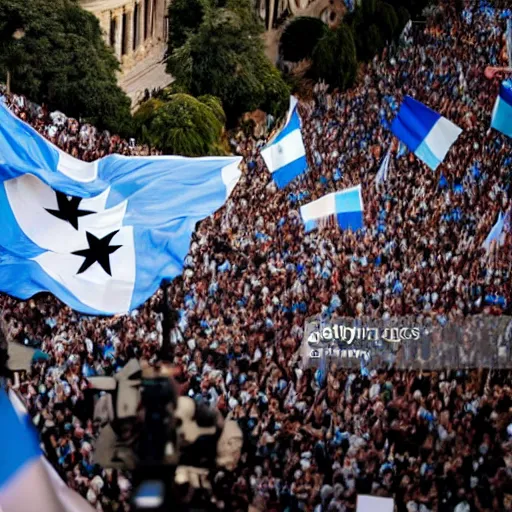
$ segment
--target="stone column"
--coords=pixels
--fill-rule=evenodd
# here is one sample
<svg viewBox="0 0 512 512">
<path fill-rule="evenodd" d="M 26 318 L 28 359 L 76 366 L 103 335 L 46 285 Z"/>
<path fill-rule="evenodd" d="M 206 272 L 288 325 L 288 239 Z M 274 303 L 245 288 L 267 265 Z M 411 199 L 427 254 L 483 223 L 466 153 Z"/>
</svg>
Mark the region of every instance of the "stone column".
<svg viewBox="0 0 512 512">
<path fill-rule="evenodd" d="M 165 0 L 156 0 L 156 5 L 155 28 L 155 35 L 156 39 L 163 39 L 164 31 L 165 4 Z"/>
<path fill-rule="evenodd" d="M 116 11 L 113 15 L 116 21 L 115 28 L 115 44 L 114 51 L 115 55 L 120 62 L 122 55 L 123 22 L 122 11 Z"/>
<path fill-rule="evenodd" d="M 101 14 L 100 19 L 100 26 L 102 30 L 104 36 L 104 40 L 107 45 L 110 45 L 110 41 L 111 37 L 110 33 L 111 29 L 111 24 L 110 11 L 106 11 Z"/>
<path fill-rule="evenodd" d="M 126 11 L 126 33 L 124 34 L 125 40 L 125 45 L 126 55 L 132 54 L 133 50 L 133 35 L 134 37 L 133 30 L 133 11 L 130 5 Z"/>
<path fill-rule="evenodd" d="M 269 0 L 267 4 L 269 10 L 268 15 L 269 22 L 267 28 L 267 30 L 272 30 L 274 21 L 274 17 L 275 1 L 279 1 L 277 0 Z"/>
<path fill-rule="evenodd" d="M 152 40 L 154 20 L 153 22 L 154 15 L 153 0 L 149 0 L 148 5 L 149 12 L 148 13 L 148 18 L 147 35 L 147 39 Z"/>
</svg>

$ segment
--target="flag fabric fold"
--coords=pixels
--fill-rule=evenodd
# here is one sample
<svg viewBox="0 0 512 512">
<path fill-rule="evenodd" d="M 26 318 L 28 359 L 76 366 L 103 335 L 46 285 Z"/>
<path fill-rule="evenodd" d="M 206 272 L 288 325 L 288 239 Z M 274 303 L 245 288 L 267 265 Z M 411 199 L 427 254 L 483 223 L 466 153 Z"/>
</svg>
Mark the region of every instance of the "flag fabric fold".
<svg viewBox="0 0 512 512">
<path fill-rule="evenodd" d="M 500 87 L 499 94 L 496 100 L 492 114 L 491 127 L 512 138 L 512 80 L 509 79 L 502 82 Z"/>
<path fill-rule="evenodd" d="M 362 194 L 360 185 L 354 187 L 341 191 L 328 194 L 316 200 L 304 205 L 300 209 L 300 213 L 303 220 L 306 232 L 311 231 L 331 221 L 338 225 L 343 230 L 350 229 L 355 231 L 364 227 Z"/>
<path fill-rule="evenodd" d="M 301 132 L 301 123 L 299 115 L 297 111 L 297 100 L 293 95 L 290 99 L 290 106 L 285 125 L 282 129 L 261 151 L 261 155 L 278 188 L 284 188 L 299 175 L 304 174 L 307 170 L 307 165 L 306 154 Z"/>
<path fill-rule="evenodd" d="M 1 103 L 0 108 L 0 213 L 4 226 L 0 233 L 0 291 L 25 299 L 39 292 L 49 291 L 75 310 L 89 314 L 115 314 L 130 311 L 148 299 L 158 288 L 161 282 L 181 274 L 195 224 L 223 206 L 238 181 L 240 157 L 219 157 L 189 158 L 174 156 L 131 157 L 111 155 L 90 163 L 78 160 L 60 150 L 15 116 Z"/>
<path fill-rule="evenodd" d="M 391 126 L 392 133 L 397 137 L 421 160 L 434 171 L 441 164 L 449 150 L 462 131 L 459 127 L 425 105 L 406 95 L 403 101 L 399 111 Z"/>
</svg>

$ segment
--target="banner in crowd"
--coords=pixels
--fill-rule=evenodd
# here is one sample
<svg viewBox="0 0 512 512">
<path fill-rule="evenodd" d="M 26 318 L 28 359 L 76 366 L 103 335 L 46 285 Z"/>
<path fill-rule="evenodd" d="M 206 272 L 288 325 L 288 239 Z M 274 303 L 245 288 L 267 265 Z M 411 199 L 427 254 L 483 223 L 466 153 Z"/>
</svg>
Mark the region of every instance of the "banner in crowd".
<svg viewBox="0 0 512 512">
<path fill-rule="evenodd" d="M 356 231 L 364 226 L 363 215 L 363 206 L 361 190 L 361 184 L 354 187 L 341 191 L 328 194 L 316 200 L 304 205 L 300 209 L 300 213 L 303 220 L 306 232 L 311 231 L 325 224 L 331 223 L 336 224 L 342 229 L 349 229 Z"/>
<path fill-rule="evenodd" d="M 131 157 L 112 155 L 90 163 L 73 158 L 53 145 L 8 110 L 2 103 L 0 107 L 0 214 L 3 222 L 0 234 L 0 290 L 23 300 L 43 291 L 49 291 L 75 310 L 92 315 L 122 313 L 134 309 L 154 294 L 163 280 L 171 279 L 182 273 L 183 265 L 196 224 L 223 206 L 240 177 L 240 157 L 220 157 L 188 158 L 173 156 L 149 157 Z"/>
<path fill-rule="evenodd" d="M 394 502 L 393 498 L 378 497 L 374 496 L 366 495 L 358 495 L 357 498 L 356 512 L 394 512 Z"/>
<path fill-rule="evenodd" d="M 433 170 L 436 170 L 462 131 L 458 126 L 413 98 L 406 96 L 403 101 L 397 116 L 392 123 L 391 132 L 400 140 L 421 160 Z"/>
<path fill-rule="evenodd" d="M 329 367 L 333 362 L 339 367 L 368 372 L 375 369 L 393 365 L 398 369 L 445 370 L 449 369 L 480 368 L 512 369 L 512 316 L 476 315 L 449 321 L 442 315 L 436 318 L 428 316 L 400 316 L 378 319 L 368 316 L 355 318 L 334 316 L 327 322 L 320 314 L 306 319 L 301 350 L 303 367 L 314 368 Z M 503 296 L 486 294 L 482 304 L 502 309 L 507 308 L 507 300 Z M 395 284 L 393 293 L 401 294 L 401 287 Z"/>
<path fill-rule="evenodd" d="M 86 500 L 77 493 L 68 488 L 42 454 L 35 428 L 22 403 L 11 389 L 8 395 L 5 390 L 0 389 L 0 446 L 0 509 L 4 512 L 79 512 L 93 512 L 92 508 Z"/>
<path fill-rule="evenodd" d="M 502 82 L 497 99 L 496 100 L 492 114 L 491 127 L 501 132 L 509 137 L 512 137 L 512 80 L 509 79 Z"/>
<path fill-rule="evenodd" d="M 299 115 L 297 111 L 297 99 L 292 96 L 286 122 L 281 131 L 269 142 L 265 148 L 261 150 L 261 154 L 274 181 L 280 189 L 285 187 L 298 176 L 305 173 L 307 169 L 306 153 L 301 132 L 301 123 Z"/>
</svg>

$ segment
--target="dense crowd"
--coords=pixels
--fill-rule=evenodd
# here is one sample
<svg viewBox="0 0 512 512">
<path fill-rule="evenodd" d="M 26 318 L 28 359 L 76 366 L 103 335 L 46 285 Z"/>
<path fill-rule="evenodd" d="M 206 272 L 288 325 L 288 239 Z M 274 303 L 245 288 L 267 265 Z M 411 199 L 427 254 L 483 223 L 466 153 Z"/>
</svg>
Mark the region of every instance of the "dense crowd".
<svg viewBox="0 0 512 512">
<path fill-rule="evenodd" d="M 266 142 L 237 132 L 231 141 L 236 152 L 245 157 L 241 181 L 223 209 L 201 223 L 193 239 L 183 274 L 170 285 L 169 294 L 174 312 L 171 336 L 182 392 L 206 401 L 238 420 L 246 435 L 242 461 L 235 475 L 219 474 L 214 482 L 220 505 L 227 510 L 246 510 L 249 503 L 261 510 L 354 511 L 357 493 L 394 497 L 400 512 L 479 512 L 512 509 L 512 383 L 508 372 L 469 371 L 413 372 L 384 368 L 368 375 L 332 367 L 323 375 L 300 367 L 299 350 L 305 319 L 312 315 L 386 318 L 395 315 L 423 315 L 438 321 L 481 313 L 498 315 L 512 312 L 512 236 L 489 254 L 481 246 L 500 212 L 509 210 L 512 197 L 512 143 L 488 126 L 499 82 L 484 79 L 486 65 L 502 65 L 504 19 L 472 0 L 462 16 L 442 1 L 424 27 L 416 28 L 400 46 L 369 62 L 356 89 L 337 95 L 318 84 L 313 100 L 299 103 L 310 170 L 306 176 L 282 191 L 275 189 L 258 150 Z M 98 426 L 90 417 L 87 394 L 87 376 L 112 374 L 133 356 L 155 362 L 162 342 L 162 292 L 126 317 L 96 318 L 79 315 L 46 295 L 23 303 L 4 296 L 0 298 L 9 338 L 25 343 L 39 343 L 51 360 L 37 364 L 19 388 L 41 433 L 48 456 L 70 486 L 81 491 L 99 511 L 126 510 L 130 491 L 129 476 L 94 466 L 91 458 Z M 402 155 L 389 132 L 389 124 L 405 93 L 425 103 L 465 129 L 440 168 L 432 173 L 411 154 Z M 147 154 L 148 150 L 31 104 L 20 96 L 7 98 L 13 111 L 66 151 L 88 161 L 112 152 Z M 356 233 L 327 228 L 305 235 L 298 211 L 299 206 L 326 193 L 362 183 L 366 229 Z M 376 188 L 375 179 L 382 157 L 392 147 L 390 179 Z"/>
</svg>

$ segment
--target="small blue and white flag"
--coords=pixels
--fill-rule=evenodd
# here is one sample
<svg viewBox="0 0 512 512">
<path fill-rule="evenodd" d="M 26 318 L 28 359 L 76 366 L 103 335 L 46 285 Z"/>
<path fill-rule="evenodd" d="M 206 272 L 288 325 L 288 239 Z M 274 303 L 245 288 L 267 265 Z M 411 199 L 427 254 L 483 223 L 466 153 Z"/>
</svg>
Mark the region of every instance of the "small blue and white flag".
<svg viewBox="0 0 512 512">
<path fill-rule="evenodd" d="M 389 172 L 389 168 L 391 157 L 391 147 L 386 154 L 377 173 L 375 181 L 378 190 L 380 184 L 385 182 L 387 180 Z"/>
<path fill-rule="evenodd" d="M 434 171 L 444 159 L 449 150 L 462 131 L 458 126 L 413 98 L 406 96 L 403 101 L 397 116 L 392 123 L 391 131 L 396 136 L 421 160 Z"/>
<path fill-rule="evenodd" d="M 396 159 L 400 159 L 403 156 L 407 154 L 407 146 L 401 141 L 399 141 L 399 144 L 398 149 L 396 155 Z"/>
<path fill-rule="evenodd" d="M 482 246 L 488 253 L 493 245 L 493 242 L 499 246 L 503 245 L 504 239 L 503 241 L 502 235 L 504 231 L 505 223 L 505 218 L 501 212 L 500 212 L 497 220 L 485 240 Z"/>
<path fill-rule="evenodd" d="M 491 123 L 491 127 L 512 138 L 512 80 L 509 79 L 502 82 L 499 93 L 494 106 Z"/>
<path fill-rule="evenodd" d="M 364 227 L 362 194 L 360 185 L 341 191 L 328 194 L 301 207 L 300 211 L 305 227 L 305 231 L 308 232 L 324 225 L 332 224 L 336 224 L 343 230 L 349 229 L 355 231 Z"/>
<path fill-rule="evenodd" d="M 261 154 L 274 181 L 280 189 L 285 187 L 298 176 L 307 171 L 307 165 L 306 154 L 301 132 L 301 123 L 299 115 L 297 111 L 297 100 L 293 95 L 290 99 L 290 106 L 286 122 L 282 130 L 261 150 Z"/>
<path fill-rule="evenodd" d="M 239 179 L 240 157 L 185 158 L 176 156 L 136 157 L 113 155 L 89 163 L 78 160 L 60 150 L 15 116 L 1 102 L 0 107 L 0 215 L 2 219 L 0 234 L 0 291 L 24 299 L 43 291 L 49 291 L 75 310 L 91 315 L 124 313 L 134 309 L 149 298 L 158 288 L 161 282 L 181 274 L 195 224 L 223 206 Z"/>
<path fill-rule="evenodd" d="M 74 491 L 68 488 L 42 454 L 39 444 L 37 433 L 22 403 L 11 389 L 8 395 L 5 390 L 0 387 L 0 511 L 5 512 L 93 512 L 93 509 L 86 500 Z"/>
</svg>

